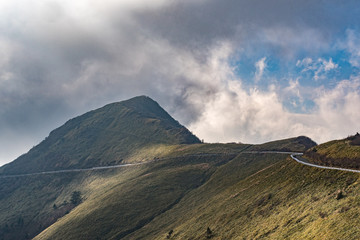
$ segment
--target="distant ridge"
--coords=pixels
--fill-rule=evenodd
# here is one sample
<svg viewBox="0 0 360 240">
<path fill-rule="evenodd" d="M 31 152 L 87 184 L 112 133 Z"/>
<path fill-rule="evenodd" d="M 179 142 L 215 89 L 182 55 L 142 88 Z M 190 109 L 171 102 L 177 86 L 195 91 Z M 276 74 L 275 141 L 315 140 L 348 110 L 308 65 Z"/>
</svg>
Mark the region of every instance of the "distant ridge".
<svg viewBox="0 0 360 240">
<path fill-rule="evenodd" d="M 157 144 L 185 144 L 200 143 L 199 139 L 177 121 L 172 118 L 157 102 L 146 96 L 138 96 L 125 101 L 113 103 L 107 105 L 101 108 L 91 111 L 67 121 L 64 125 L 52 131 L 47 138 L 28 152 L 12 162 L 0 168 L 0 174 L 13 174 L 72 168 L 81 168 L 119 163 L 135 150 L 147 146 Z"/>
<path fill-rule="evenodd" d="M 297 137 L 273 141 L 262 144 L 252 146 L 250 150 L 257 150 L 266 148 L 269 151 L 278 151 L 289 152 L 294 151 L 303 152 L 312 147 L 317 146 L 316 142 L 305 136 L 299 136 Z"/>
<path fill-rule="evenodd" d="M 360 134 L 356 133 L 355 135 L 339 140 L 335 140 L 324 143 L 310 149 L 305 152 L 304 157 L 312 163 L 324 166 L 347 168 L 360 170 Z"/>
</svg>

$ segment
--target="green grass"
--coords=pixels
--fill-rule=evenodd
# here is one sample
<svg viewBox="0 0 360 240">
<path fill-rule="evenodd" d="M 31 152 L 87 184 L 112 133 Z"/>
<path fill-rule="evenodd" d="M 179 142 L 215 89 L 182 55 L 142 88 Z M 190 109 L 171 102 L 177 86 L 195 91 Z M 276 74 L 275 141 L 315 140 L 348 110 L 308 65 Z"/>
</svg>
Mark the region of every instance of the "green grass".
<svg viewBox="0 0 360 240">
<path fill-rule="evenodd" d="M 336 140 L 325 143 L 318 146 L 316 148 L 318 154 L 325 155 L 330 158 L 345 158 L 356 159 L 360 159 L 360 146 L 355 146 L 350 144 L 351 141 L 345 139 L 343 140 Z"/>
<path fill-rule="evenodd" d="M 360 137 L 358 136 L 352 136 L 345 139 L 340 140 L 336 140 L 321 144 L 306 151 L 304 157 L 308 159 L 311 162 L 321 165 L 339 167 L 356 169 L 360 169 L 360 145 L 355 145 L 354 140 L 359 141 Z"/>
<path fill-rule="evenodd" d="M 272 148 L 268 149 L 268 144 L 254 146 L 241 144 L 199 144 L 183 145 L 156 144 L 140 148 L 123 161 L 133 161 L 159 159 L 163 160 L 143 165 L 119 169 L 80 173 L 69 173 L 65 175 L 54 175 L 9 179 L 2 181 L 0 185 L 1 196 L 0 201 L 0 226 L 3 230 L 8 223 L 8 231 L 0 235 L 6 239 L 25 239 L 25 235 L 34 236 L 46 228 L 36 239 L 138 239 L 148 239 L 163 238 L 168 231 L 174 228 L 174 235 L 181 239 L 186 236 L 201 238 L 208 225 L 219 236 L 231 236 L 235 233 L 222 232 L 218 229 L 229 227 L 234 228 L 231 223 L 242 219 L 231 210 L 247 206 L 242 211 L 247 212 L 257 207 L 252 204 L 271 194 L 275 196 L 276 190 L 269 190 L 274 180 L 269 181 L 263 174 L 272 169 L 279 170 L 286 156 L 275 154 L 250 154 L 240 153 L 249 149 L 272 150 L 274 146 L 280 147 L 285 146 L 292 151 L 300 151 L 299 141 L 295 138 L 271 143 Z M 64 201 L 69 202 L 73 191 L 81 191 L 84 201 L 78 206 L 64 205 Z M 265 189 L 255 189 L 260 181 L 266 181 Z M 293 174 L 289 172 L 290 176 L 285 175 L 277 176 L 276 179 L 292 178 Z M 24 224 L 17 224 L 20 216 Z M 228 213 L 221 214 L 225 208 Z M 53 208 L 54 203 L 59 209 Z M 271 196 L 270 201 L 276 199 Z"/>
<path fill-rule="evenodd" d="M 150 160 L 163 157 L 167 159 L 156 163 L 152 163 L 135 167 L 80 173 L 71 173 L 17 178 L 1 179 L 0 186 L 0 235 L 8 239 L 23 239 L 25 235 L 31 236 L 35 235 L 61 217 L 74 206 L 64 205 L 64 201 L 70 202 L 70 198 L 73 191 L 81 191 L 84 197 L 84 203 L 90 203 L 93 197 L 103 203 L 103 197 L 110 194 L 108 198 L 118 201 L 121 196 L 113 197 L 110 193 L 116 188 L 116 193 L 123 193 L 133 205 L 133 199 L 139 198 L 144 203 L 143 195 L 138 192 L 143 192 L 140 182 L 144 179 L 144 188 L 148 188 L 152 181 L 148 176 L 163 177 L 154 180 L 159 181 L 163 184 L 175 185 L 175 187 L 164 188 L 164 193 L 160 192 L 161 183 L 155 183 L 159 191 L 154 191 L 154 200 L 156 196 L 160 197 L 156 203 L 161 205 L 152 212 L 149 212 L 145 220 L 167 207 L 166 202 L 173 203 L 188 190 L 198 186 L 211 172 L 213 168 L 233 158 L 229 153 L 236 154 L 248 145 L 236 145 L 218 144 L 212 145 L 196 144 L 194 145 L 156 145 L 137 151 L 126 161 L 141 160 L 146 156 Z M 24 225 L 16 224 L 19 218 L 23 219 Z M 168 197 L 164 197 L 167 190 L 175 188 L 168 195 Z M 207 152 L 217 155 L 202 155 Z M 58 207 L 57 211 L 53 209 L 54 204 Z M 179 189 L 175 189 L 182 184 L 185 184 Z M 138 217 L 137 211 L 134 217 Z M 3 231 L 7 226 L 7 231 Z"/>
<path fill-rule="evenodd" d="M 358 175 L 333 171 L 321 170 L 300 165 L 288 159 L 274 155 L 245 156 L 241 155 L 218 169 L 206 183 L 183 198 L 179 204 L 138 231 L 126 237 L 125 239 L 164 239 L 168 231 L 173 230 L 173 239 L 205 239 L 205 234 L 207 227 L 211 228 L 215 235 L 216 239 L 360 239 L 360 233 L 358 229 L 359 219 L 353 217 L 359 215 L 360 198 L 359 194 Z M 344 199 L 336 200 L 335 196 L 338 189 L 342 189 L 345 195 Z"/>
<path fill-rule="evenodd" d="M 286 151 L 303 152 L 312 147 L 316 146 L 316 143 L 309 138 L 303 136 L 299 136 L 299 137 L 281 140 L 273 141 L 267 143 L 256 145 L 255 145 L 248 149 L 248 150 L 253 151 L 260 151 L 264 150 L 271 151 Z"/>
<path fill-rule="evenodd" d="M 158 215 L 170 208 L 179 201 L 186 192 L 200 184 L 206 177 L 206 170 L 200 166 L 191 166 L 160 171 L 155 174 L 146 174 L 124 184 L 114 186 L 100 196 L 95 198 L 90 198 L 68 215 L 61 219 L 54 227 L 56 230 L 56 225 L 62 225 L 57 231 L 51 233 L 51 238 L 58 239 L 96 239 L 97 237 L 105 239 L 118 239 L 141 227 Z M 63 231 L 64 227 L 66 230 L 65 234 Z"/>
<path fill-rule="evenodd" d="M 359 214 L 360 197 L 357 174 L 346 173 L 318 169 L 300 165 L 285 155 L 273 154 L 258 154 L 240 153 L 237 157 L 220 161 L 219 156 L 208 158 L 200 155 L 196 157 L 187 157 L 165 160 L 141 168 L 144 172 L 131 180 L 112 187 L 106 187 L 97 195 L 95 189 L 86 201 L 66 216 L 40 234 L 36 239 L 61 239 L 64 233 L 67 239 L 165 239 L 169 231 L 173 230 L 172 239 L 206 239 L 206 230 L 208 226 L 214 232 L 214 239 L 355 239 L 360 237 L 360 232 L 356 229 L 360 221 L 351 219 Z M 206 145 L 178 146 L 174 147 L 174 154 L 178 156 L 178 152 L 195 154 L 213 150 L 214 152 L 241 151 L 250 146 L 230 146 L 225 145 Z M 345 197 L 336 201 L 336 192 L 341 189 Z M 298 148 L 296 141 L 292 147 Z M 287 143 L 291 151 L 291 144 Z"/>
</svg>

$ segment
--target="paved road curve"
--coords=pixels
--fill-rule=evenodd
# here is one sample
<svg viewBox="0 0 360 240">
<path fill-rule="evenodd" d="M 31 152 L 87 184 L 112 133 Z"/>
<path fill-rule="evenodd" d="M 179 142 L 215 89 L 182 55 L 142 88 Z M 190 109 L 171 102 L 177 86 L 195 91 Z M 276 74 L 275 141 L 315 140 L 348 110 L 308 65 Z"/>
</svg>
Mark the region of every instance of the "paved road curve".
<svg viewBox="0 0 360 240">
<path fill-rule="evenodd" d="M 0 179 L 3 178 L 10 178 L 21 177 L 41 175 L 50 174 L 68 173 L 75 172 L 81 172 L 98 170 L 111 169 L 126 167 L 131 166 L 141 165 L 157 161 L 169 159 L 171 158 L 162 158 L 158 159 L 149 161 L 134 163 L 121 164 L 117 165 L 107 166 L 102 166 L 89 168 L 79 169 L 70 169 L 50 171 L 46 171 L 34 173 L 30 173 L 11 175 L 0 175 Z M 245 151 L 240 153 L 251 154 L 285 154 L 289 155 L 292 159 L 301 164 L 322 169 L 338 170 L 351 172 L 360 173 L 360 170 L 349 169 L 343 168 L 323 166 L 310 163 L 305 161 L 300 158 L 295 156 L 300 156 L 304 153 L 294 152 L 269 151 Z M 204 156 L 225 155 L 223 154 L 195 154 L 193 155 L 189 155 L 186 157 L 197 156 Z M 177 156 L 173 158 L 178 158 Z"/>
<path fill-rule="evenodd" d="M 139 163 L 133 163 L 116 165 L 108 166 L 104 166 L 88 168 L 80 169 L 70 169 L 51 171 L 46 171 L 34 173 L 19 174 L 13 175 L 5 175 L 1 176 L 0 174 L 0 178 L 10 178 L 19 177 L 32 176 L 50 174 L 68 173 L 75 172 L 93 171 L 95 170 L 110 169 L 119 168 L 123 167 L 132 166 L 144 164 L 150 162 L 141 162 Z"/>
<path fill-rule="evenodd" d="M 292 154 L 290 155 L 292 159 L 301 164 L 309 166 L 318 168 L 323 169 L 337 170 L 351 172 L 360 173 L 360 170 L 349 169 L 343 168 L 334 167 L 324 166 L 319 165 L 310 163 L 303 160 L 295 155 Z M 301 155 L 303 154 L 299 154 L 297 155 Z"/>
<path fill-rule="evenodd" d="M 233 155 L 233 157 L 237 156 L 239 154 L 231 154 L 223 153 L 219 154 L 205 153 L 201 153 L 203 154 L 198 154 L 186 155 L 179 157 L 175 157 L 159 158 L 152 160 L 142 162 L 132 163 L 123 164 L 107 166 L 102 166 L 89 168 L 77 169 L 67 169 L 61 170 L 47 171 L 32 173 L 17 174 L 11 175 L 0 175 L 0 179 L 7 178 L 24 177 L 29 176 L 33 176 L 51 174 L 69 173 L 76 172 L 94 171 L 97 170 L 112 169 L 126 167 L 140 165 L 146 164 L 163 160 L 175 159 L 185 157 L 191 157 L 208 156 L 229 155 Z"/>
<path fill-rule="evenodd" d="M 269 151 L 257 151 L 259 152 L 253 151 L 247 151 L 242 153 L 270 153 L 285 154 L 289 154 L 292 159 L 301 164 L 317 168 L 324 169 L 334 170 L 345 171 L 349 172 L 360 173 L 360 170 L 349 169 L 345 168 L 333 167 L 325 166 L 314 164 L 308 162 L 303 158 L 299 157 L 303 155 L 303 153 L 293 152 L 287 152 Z"/>
</svg>

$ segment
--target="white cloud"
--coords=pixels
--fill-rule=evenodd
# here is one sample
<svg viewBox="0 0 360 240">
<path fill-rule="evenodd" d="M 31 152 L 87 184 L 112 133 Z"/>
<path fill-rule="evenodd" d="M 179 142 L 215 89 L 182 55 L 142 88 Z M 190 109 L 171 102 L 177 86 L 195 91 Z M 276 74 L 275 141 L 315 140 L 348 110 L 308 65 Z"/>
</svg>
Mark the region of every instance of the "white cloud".
<svg viewBox="0 0 360 240">
<path fill-rule="evenodd" d="M 334 64 L 334 61 L 333 63 L 332 58 L 331 58 L 327 61 L 323 59 L 321 59 L 323 66 L 325 72 L 329 71 L 338 67 L 338 64 Z"/>
<path fill-rule="evenodd" d="M 312 58 L 308 57 L 305 58 L 301 60 L 298 60 L 296 64 L 297 67 L 303 67 L 307 68 L 308 66 L 312 64 L 313 61 Z"/>
<path fill-rule="evenodd" d="M 328 60 L 322 58 L 318 58 L 317 61 L 313 61 L 311 58 L 308 57 L 297 61 L 296 65 L 298 68 L 302 68 L 301 72 L 305 72 L 312 71 L 314 74 L 314 80 L 324 79 L 326 76 L 327 72 L 328 72 L 337 68 L 338 68 L 339 65 L 333 62 L 332 58 L 328 58 L 330 59 Z"/>
<path fill-rule="evenodd" d="M 299 78 L 295 79 L 291 79 L 289 80 L 289 84 L 288 86 L 284 88 L 282 92 L 286 94 L 284 95 L 293 95 L 300 99 L 302 102 L 303 100 L 303 99 L 300 92 L 300 87 Z"/>
<path fill-rule="evenodd" d="M 236 141 L 257 143 L 264 142 L 275 139 L 304 135 L 308 136 L 318 142 L 323 142 L 330 139 L 341 138 L 353 133 L 359 127 L 358 122 L 360 115 L 358 108 L 358 104 L 360 101 L 360 82 L 358 78 L 342 81 L 333 89 L 327 90 L 320 88 L 311 90 L 317 94 L 314 98 L 315 106 L 313 112 L 301 114 L 289 112 L 284 107 L 282 94 L 292 95 L 298 97 L 302 102 L 302 88 L 299 83 L 298 79 L 289 81 L 289 86 L 283 90 L 272 88 L 266 91 L 260 91 L 255 88 L 249 91 L 243 88 L 240 82 L 233 78 L 229 78 L 220 86 L 218 91 L 202 103 L 202 115 L 195 121 L 190 124 L 189 128 L 201 138 L 211 142 Z M 229 70 L 229 68 L 222 66 L 222 70 L 218 71 Z M 215 67 L 212 71 L 217 72 Z M 332 62 L 330 60 L 325 63 Z"/>
<path fill-rule="evenodd" d="M 349 62 L 355 67 L 360 67 L 360 37 L 358 33 L 353 30 L 348 29 L 346 32 L 346 38 L 345 42 L 340 44 L 341 46 L 342 47 L 346 49 L 350 54 L 351 56 Z"/>
<path fill-rule="evenodd" d="M 360 78 L 356 77 L 349 80 L 344 80 L 338 83 L 336 87 L 330 90 L 321 90 L 318 97 L 314 100 L 319 109 L 313 115 L 318 119 L 313 123 L 323 129 L 322 135 L 318 137 L 324 140 L 331 138 L 339 138 L 354 133 L 354 130 L 358 131 L 359 126 L 358 121 L 360 114 L 358 103 L 360 102 Z"/>
<path fill-rule="evenodd" d="M 261 79 L 263 75 L 264 71 L 267 66 L 266 61 L 266 57 L 261 58 L 259 61 L 258 60 L 255 64 L 256 69 L 255 76 L 255 82 L 259 82 Z"/>
<path fill-rule="evenodd" d="M 358 83 L 354 82 L 341 82 L 335 89 L 321 93 L 315 100 L 316 106 L 316 111 L 306 114 L 301 114 L 291 113 L 285 110 L 278 94 L 274 92 L 261 92 L 254 89 L 248 94 L 235 82 L 231 82 L 230 87 L 227 91 L 223 91 L 205 105 L 203 114 L 198 121 L 189 126 L 200 137 L 208 141 L 230 141 L 253 142 L 264 142 L 275 139 L 304 135 L 308 136 L 320 143 L 332 139 L 341 138 L 354 133 L 359 128 L 358 121 L 360 114 L 358 110 L 358 104 L 360 101 L 360 91 Z"/>
<path fill-rule="evenodd" d="M 331 57 L 327 62 L 325 59 L 321 58 L 319 58 L 316 63 L 312 66 L 315 71 L 314 75 L 314 79 L 317 80 L 326 78 L 326 73 L 331 70 L 336 69 L 338 66 L 338 64 L 334 64 Z"/>
</svg>

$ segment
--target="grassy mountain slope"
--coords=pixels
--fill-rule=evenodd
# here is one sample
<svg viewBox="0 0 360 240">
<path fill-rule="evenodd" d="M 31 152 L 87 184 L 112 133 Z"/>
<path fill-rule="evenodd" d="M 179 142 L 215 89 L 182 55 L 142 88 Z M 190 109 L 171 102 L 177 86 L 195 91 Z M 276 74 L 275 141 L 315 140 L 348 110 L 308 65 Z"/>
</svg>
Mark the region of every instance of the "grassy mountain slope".
<svg viewBox="0 0 360 240">
<path fill-rule="evenodd" d="M 139 96 L 123 102 L 110 104 L 70 120 L 56 130 L 52 131 L 48 137 L 38 145 L 22 156 L 11 163 L 0 168 L 0 174 L 10 174 L 23 173 L 72 168 L 81 168 L 121 163 L 132 154 L 135 150 L 156 144 L 179 144 L 200 143 L 199 139 L 182 126 L 160 107 L 156 102 L 149 98 L 144 96 Z"/>
<path fill-rule="evenodd" d="M 153 151 L 148 148 L 150 152 L 162 152 L 157 156 L 163 156 L 162 160 L 142 165 L 116 169 L 87 172 L 34 176 L 19 178 L 0 179 L 0 239 L 26 239 L 26 236 L 32 237 L 53 223 L 60 217 L 65 216 L 57 222 L 65 221 L 71 214 L 75 214 L 75 220 L 71 217 L 69 227 L 76 227 L 66 231 L 70 239 L 83 233 L 76 230 L 86 225 L 86 239 L 94 239 L 93 236 L 122 236 L 142 226 L 174 205 L 188 192 L 198 187 L 206 181 L 217 167 L 227 162 L 249 145 L 237 145 L 217 144 L 213 145 L 195 144 L 193 145 L 173 145 L 166 149 L 164 145 L 159 150 L 156 145 Z M 77 207 L 69 202 L 72 191 L 80 191 L 83 196 L 84 202 Z M 58 237 L 63 238 L 65 233 L 61 233 Z"/>
<path fill-rule="evenodd" d="M 99 172 L 77 173 L 32 176 L 20 178 L 1 178 L 5 175 L 38 172 L 61 169 L 87 168 L 95 166 L 110 165 L 134 161 L 145 161 L 166 155 L 179 144 L 189 144 L 200 143 L 199 139 L 182 126 L 167 113 L 153 100 L 143 95 L 129 100 L 108 105 L 70 120 L 60 127 L 51 132 L 47 138 L 28 152 L 14 161 L 0 168 L 0 239 L 21 239 L 34 236 L 75 207 L 70 201 L 72 192 L 81 189 L 82 194 L 87 194 L 83 187 L 92 179 L 99 177 Z M 112 171 L 99 171 L 107 175 Z"/>
<path fill-rule="evenodd" d="M 316 143 L 309 138 L 304 136 L 299 136 L 299 137 L 287 139 L 268 142 L 263 144 L 257 145 L 252 146 L 249 150 L 256 151 L 265 149 L 268 151 L 279 151 L 292 152 L 290 151 L 299 152 L 303 152 L 308 149 L 317 145 Z"/>
<path fill-rule="evenodd" d="M 86 201 L 74 210 L 40 234 L 34 239 L 153 239 L 157 238 L 164 239 L 169 230 L 174 229 L 175 239 L 187 239 L 188 235 L 181 235 L 175 230 L 178 225 L 189 223 L 183 227 L 189 234 L 190 238 L 197 235 L 201 238 L 204 232 L 202 228 L 210 224 L 214 216 L 223 211 L 218 205 L 222 201 L 227 201 L 229 196 L 224 197 L 224 193 L 235 187 L 240 182 L 245 181 L 265 169 L 274 166 L 285 159 L 286 155 L 271 154 L 267 155 L 240 153 L 251 148 L 251 145 L 231 144 L 198 144 L 200 145 L 180 146 L 170 152 L 167 159 L 147 165 L 142 174 L 125 184 L 110 188 L 103 189 L 100 195 L 89 195 Z M 286 144 L 293 152 L 299 147 L 298 142 L 291 138 Z M 196 225 L 198 215 L 207 212 L 203 227 Z M 231 194 L 239 195 L 241 191 L 237 190 Z M 268 149 L 257 145 L 257 149 L 264 150 Z M 233 221 L 232 216 L 228 216 L 227 221 Z"/>
<path fill-rule="evenodd" d="M 311 162 L 321 165 L 339 167 L 347 168 L 360 169 L 360 135 L 357 134 L 341 140 L 336 140 L 328 142 L 312 148 L 305 152 L 304 157 L 308 159 Z"/>
<path fill-rule="evenodd" d="M 26 239 L 27 236 L 32 237 L 55 222 L 50 229 L 58 228 L 60 238 L 64 236 L 64 227 L 72 228 L 65 230 L 68 239 L 97 239 L 93 236 L 111 238 L 117 238 L 131 233 L 143 227 L 175 206 L 183 198 L 206 182 L 217 169 L 231 160 L 244 150 L 249 149 L 252 145 L 234 144 L 183 144 L 181 145 L 156 145 L 137 151 L 130 158 L 135 159 L 140 159 L 144 157 L 144 152 L 148 152 L 151 159 L 161 158 L 163 160 L 142 165 L 118 169 L 78 173 L 73 173 L 35 176 L 20 178 L 0 179 L 0 239 Z M 80 191 L 85 201 L 77 207 L 69 202 L 72 191 Z M 251 173 L 260 169 L 268 163 L 260 163 L 258 167 L 249 167 L 246 171 Z M 90 226 L 88 221 L 92 222 L 91 227 L 78 231 L 83 226 Z M 77 235 L 86 231 L 86 237 Z M 233 168 L 232 172 L 237 172 L 238 168 Z M 50 240 L 57 236 L 49 236 Z"/>
<path fill-rule="evenodd" d="M 76 174 L 48 175 L 43 175 L 20 178 L 8 178 L 4 179 L 0 178 L 0 239 L 12 239 L 16 240 L 25 239 L 29 239 L 36 235 L 76 206 L 70 203 L 70 198 L 72 191 L 76 191 L 87 178 L 87 174 L 81 173 Z M 53 208 L 56 203 L 56 209 Z"/>
<path fill-rule="evenodd" d="M 360 223 L 359 214 L 360 190 L 358 174 L 316 169 L 298 164 L 286 155 L 274 154 L 256 154 L 240 153 L 237 157 L 224 161 L 220 164 L 214 164 L 215 159 L 208 158 L 208 162 L 203 162 L 207 158 L 158 162 L 146 170 L 143 175 L 132 184 L 109 190 L 100 197 L 94 195 L 69 214 L 40 234 L 34 239 L 62 239 L 64 233 L 66 239 L 167 239 L 168 234 L 170 239 L 236 239 L 360 239 L 360 231 L 357 227 Z M 179 194 L 179 181 L 191 187 Z M 140 192 L 130 194 L 125 188 L 140 189 Z M 192 185 L 183 181 L 191 176 Z M 163 205 L 163 210 L 157 210 L 158 204 Z M 158 199 L 168 199 L 166 205 Z M 209 226 L 212 235 L 206 233 Z M 174 194 L 172 201 L 167 198 Z M 193 186 L 194 180 L 199 186 Z M 109 208 L 102 206 L 104 202 Z M 136 201 L 129 205 L 129 201 Z M 148 213 L 153 214 L 149 218 Z M 262 150 L 268 149 L 257 147 Z"/>
<path fill-rule="evenodd" d="M 212 231 L 214 239 L 359 239 L 360 231 L 357 227 L 360 221 L 357 217 L 359 213 L 359 182 L 358 175 L 333 171 L 320 170 L 300 165 L 285 157 L 280 157 L 275 155 L 240 156 L 217 170 L 208 182 L 187 196 L 175 207 L 143 228 L 124 239 L 164 239 L 169 231 L 173 230 L 172 239 L 206 239 L 206 230 L 208 226 Z M 250 169 L 254 171 L 257 164 L 263 164 L 260 170 L 250 175 L 246 174 Z M 343 197 L 337 200 L 338 190 L 342 191 Z M 232 171 L 236 169 L 244 169 L 244 172 Z"/>
</svg>

